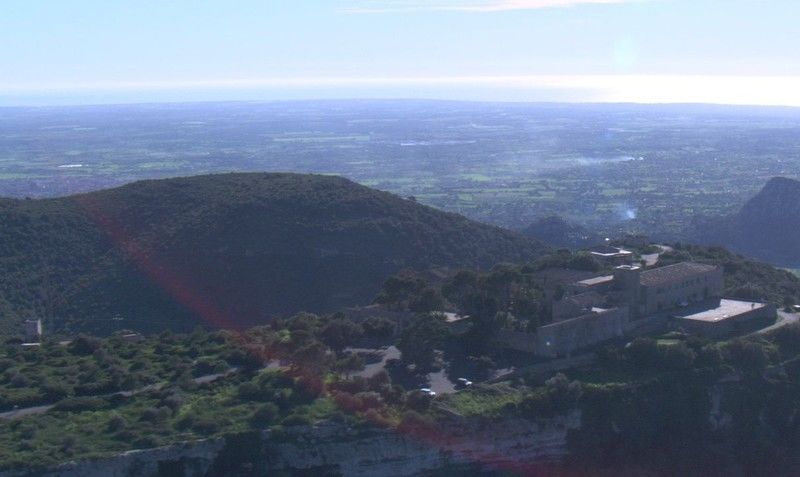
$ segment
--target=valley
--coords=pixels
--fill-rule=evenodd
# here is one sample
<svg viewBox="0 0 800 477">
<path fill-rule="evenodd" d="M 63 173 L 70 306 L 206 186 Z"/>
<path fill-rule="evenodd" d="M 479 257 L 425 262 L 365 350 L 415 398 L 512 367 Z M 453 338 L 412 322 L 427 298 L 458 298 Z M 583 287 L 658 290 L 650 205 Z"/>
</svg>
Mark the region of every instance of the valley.
<svg viewBox="0 0 800 477">
<path fill-rule="evenodd" d="M 555 214 L 609 236 L 623 230 L 644 232 L 668 241 L 683 238 L 694 215 L 714 216 L 732 213 L 774 176 L 798 177 L 800 170 L 796 159 L 800 116 L 795 108 L 778 108 L 689 105 L 582 105 L 360 100 L 356 101 L 237 102 L 4 109 L 0 119 L 0 196 L 49 197 L 99 189 L 143 179 L 233 171 L 306 172 L 341 175 L 361 183 L 477 220 L 516 229 Z"/>
</svg>

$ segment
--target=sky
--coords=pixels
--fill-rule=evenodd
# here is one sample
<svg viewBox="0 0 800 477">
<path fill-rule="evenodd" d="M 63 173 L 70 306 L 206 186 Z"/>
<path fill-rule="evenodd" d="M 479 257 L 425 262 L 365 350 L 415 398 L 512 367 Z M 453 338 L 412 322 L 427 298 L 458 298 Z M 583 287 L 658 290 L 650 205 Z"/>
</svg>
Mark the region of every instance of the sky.
<svg viewBox="0 0 800 477">
<path fill-rule="evenodd" d="M 0 4 L 0 105 L 82 104 L 128 102 L 350 98 L 419 98 L 515 101 L 620 102 L 695 102 L 800 106 L 800 27 L 800 0 L 56 0 L 3 0 Z"/>
</svg>

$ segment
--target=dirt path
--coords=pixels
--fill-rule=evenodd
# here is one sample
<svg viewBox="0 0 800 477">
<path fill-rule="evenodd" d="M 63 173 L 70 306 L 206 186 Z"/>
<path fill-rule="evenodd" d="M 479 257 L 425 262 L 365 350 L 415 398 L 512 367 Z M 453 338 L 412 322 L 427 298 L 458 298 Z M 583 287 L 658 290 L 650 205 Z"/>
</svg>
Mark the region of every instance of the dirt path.
<svg viewBox="0 0 800 477">
<path fill-rule="evenodd" d="M 0 413 L 0 419 L 6 419 L 8 420 L 20 418 L 31 415 L 44 413 L 53 408 L 56 404 L 48 404 L 16 409 Z M 104 398 L 116 396 L 130 397 L 145 392 L 153 390 L 157 390 L 165 387 L 168 383 L 164 382 L 149 385 L 135 390 L 122 391 L 100 395 L 88 396 L 84 397 L 95 397 Z M 231 368 L 224 372 L 201 376 L 193 379 L 194 383 L 201 384 L 209 383 L 238 371 L 238 368 Z"/>
</svg>

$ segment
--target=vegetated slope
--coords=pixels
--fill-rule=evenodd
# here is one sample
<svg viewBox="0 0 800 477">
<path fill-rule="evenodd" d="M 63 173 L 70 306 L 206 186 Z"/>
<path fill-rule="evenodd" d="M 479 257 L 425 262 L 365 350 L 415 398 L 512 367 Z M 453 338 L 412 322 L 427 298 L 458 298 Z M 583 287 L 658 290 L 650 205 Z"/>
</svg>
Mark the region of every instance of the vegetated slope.
<svg viewBox="0 0 800 477">
<path fill-rule="evenodd" d="M 44 317 L 48 325 L 102 331 L 124 328 L 149 330 L 182 327 L 198 322 L 225 327 L 239 327 L 267 321 L 271 316 L 303 310 L 328 312 L 342 306 L 368 302 L 377 294 L 384 279 L 401 268 L 438 266 L 487 267 L 501 261 L 526 261 L 540 254 L 541 244 L 509 231 L 481 224 L 333 176 L 258 173 L 214 175 L 138 182 L 123 187 L 57 199 L 35 200 L 0 200 L 0 312 L 6 328 L 24 317 Z"/>
<path fill-rule="evenodd" d="M 781 266 L 793 266 L 800 263 L 800 206 L 800 181 L 782 177 L 775 177 L 769 181 L 759 193 L 748 201 L 735 215 L 715 220 L 701 220 L 696 228 L 696 234 L 701 242 L 722 244 L 738 252 Z"/>
<path fill-rule="evenodd" d="M 540 219 L 519 231 L 524 235 L 541 241 L 551 246 L 578 249 L 602 243 L 603 237 L 577 224 L 571 223 L 559 216 L 548 216 Z"/>
</svg>

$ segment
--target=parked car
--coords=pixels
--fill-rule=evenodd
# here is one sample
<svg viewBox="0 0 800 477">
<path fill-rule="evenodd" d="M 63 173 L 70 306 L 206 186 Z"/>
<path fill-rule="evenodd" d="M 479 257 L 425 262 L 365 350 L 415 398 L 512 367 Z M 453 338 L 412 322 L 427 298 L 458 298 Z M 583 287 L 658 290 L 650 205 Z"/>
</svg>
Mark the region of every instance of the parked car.
<svg viewBox="0 0 800 477">
<path fill-rule="evenodd" d="M 462 388 L 464 388 L 472 386 L 472 381 L 471 381 L 466 378 L 458 378 L 456 382 L 456 386 Z"/>
<path fill-rule="evenodd" d="M 421 388 L 419 391 L 422 393 L 432 397 L 435 396 L 436 396 L 436 392 L 432 390 L 429 388 Z"/>
</svg>

